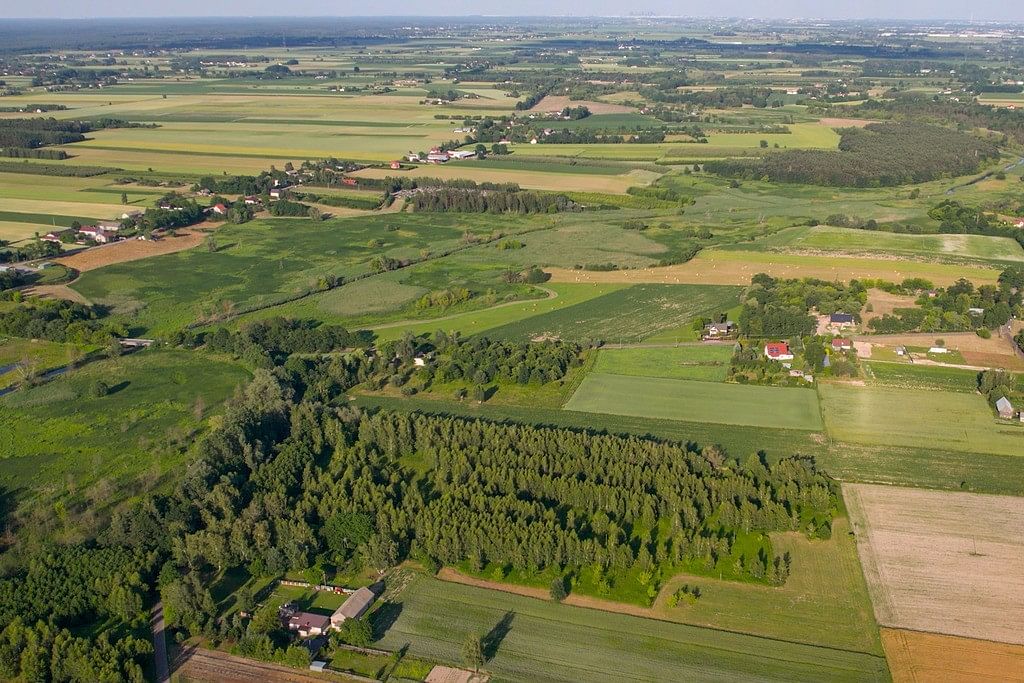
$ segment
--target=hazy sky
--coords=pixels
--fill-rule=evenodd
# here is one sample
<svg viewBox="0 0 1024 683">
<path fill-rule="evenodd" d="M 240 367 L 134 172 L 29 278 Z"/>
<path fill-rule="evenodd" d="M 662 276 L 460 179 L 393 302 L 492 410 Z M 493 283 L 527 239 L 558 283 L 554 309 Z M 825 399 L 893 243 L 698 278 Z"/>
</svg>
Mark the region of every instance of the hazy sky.
<svg viewBox="0 0 1024 683">
<path fill-rule="evenodd" d="M 33 0 L 0 0 L 0 17 L 40 17 L 63 18 L 94 17 L 231 16 L 339 16 L 426 15 L 441 16 L 464 15 L 621 15 L 633 12 L 647 12 L 680 16 L 719 16 L 777 18 L 786 17 L 854 19 L 863 18 L 921 19 L 959 19 L 1024 21 L 1024 2 L 1017 0 L 821 0 L 734 0 L 725 3 L 718 0 L 673 1 L 669 0 L 539 0 L 389 0 L 385 2 L 359 2 L 352 0 Z"/>
</svg>

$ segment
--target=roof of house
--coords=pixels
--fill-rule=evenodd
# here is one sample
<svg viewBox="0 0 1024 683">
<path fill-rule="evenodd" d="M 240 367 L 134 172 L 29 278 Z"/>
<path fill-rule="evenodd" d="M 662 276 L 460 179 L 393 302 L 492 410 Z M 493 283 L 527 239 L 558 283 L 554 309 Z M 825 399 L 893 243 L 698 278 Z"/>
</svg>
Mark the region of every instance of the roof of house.
<svg viewBox="0 0 1024 683">
<path fill-rule="evenodd" d="M 765 345 L 765 353 L 770 356 L 774 356 L 789 355 L 789 348 L 787 342 L 771 342 Z"/>
<path fill-rule="evenodd" d="M 855 320 L 852 314 L 840 313 L 833 313 L 830 317 L 830 322 L 837 323 L 851 323 Z"/>
<path fill-rule="evenodd" d="M 841 348 L 853 346 L 851 340 L 841 338 L 835 338 L 830 342 L 834 348 Z"/>
<path fill-rule="evenodd" d="M 376 594 L 367 587 L 362 587 L 354 593 L 335 611 L 333 616 L 341 615 L 348 619 L 356 619 L 363 615 L 376 598 Z"/>
<path fill-rule="evenodd" d="M 1013 406 L 1011 402 L 1004 396 L 996 401 L 996 407 L 999 412 L 1009 411 L 1013 411 Z"/>
<path fill-rule="evenodd" d="M 328 616 L 306 612 L 295 612 L 289 619 L 289 628 L 306 630 L 312 628 L 318 628 L 324 631 L 330 623 L 330 617 Z"/>
</svg>

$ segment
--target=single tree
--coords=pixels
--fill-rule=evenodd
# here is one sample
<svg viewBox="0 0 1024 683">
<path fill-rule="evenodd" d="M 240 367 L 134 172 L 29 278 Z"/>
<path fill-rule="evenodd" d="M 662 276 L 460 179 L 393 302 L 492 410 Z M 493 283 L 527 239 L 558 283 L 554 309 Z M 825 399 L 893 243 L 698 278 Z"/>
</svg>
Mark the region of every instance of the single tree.
<svg viewBox="0 0 1024 683">
<path fill-rule="evenodd" d="M 463 661 L 466 666 L 471 667 L 478 672 L 484 661 L 481 639 L 477 634 L 469 634 L 464 642 L 462 651 Z"/>
</svg>

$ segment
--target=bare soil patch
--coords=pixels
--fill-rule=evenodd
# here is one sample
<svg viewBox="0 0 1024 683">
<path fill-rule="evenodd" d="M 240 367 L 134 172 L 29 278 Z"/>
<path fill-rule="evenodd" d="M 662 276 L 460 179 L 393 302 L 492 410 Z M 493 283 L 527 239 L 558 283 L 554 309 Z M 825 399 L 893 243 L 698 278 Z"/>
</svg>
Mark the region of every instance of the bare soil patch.
<svg viewBox="0 0 1024 683">
<path fill-rule="evenodd" d="M 873 603 L 879 625 L 1024 645 L 1024 498 L 956 492 L 934 491 L 875 485 L 846 484 L 842 487 L 857 538 L 858 551 Z"/>
<path fill-rule="evenodd" d="M 489 676 L 481 673 L 475 673 L 471 671 L 438 665 L 433 668 L 425 679 L 425 683 L 484 683 L 489 680 Z"/>
<path fill-rule="evenodd" d="M 126 262 L 190 249 L 202 243 L 209 233 L 195 230 L 177 231 L 176 236 L 166 236 L 156 240 L 137 240 L 131 239 L 85 250 L 70 256 L 55 259 L 53 260 L 81 272 L 87 271 L 118 263 Z"/>
<path fill-rule="evenodd" d="M 831 118 L 827 117 L 819 119 L 819 123 L 823 125 L 836 128 L 849 127 L 863 127 L 875 121 L 852 118 Z"/>
<path fill-rule="evenodd" d="M 584 106 L 588 108 L 592 114 L 610 114 L 635 112 L 635 108 L 629 107 L 623 105 L 606 102 L 572 100 L 567 96 L 546 96 L 528 111 L 537 112 L 547 112 L 561 110 L 567 107 L 575 107 Z"/>
<path fill-rule="evenodd" d="M 280 665 L 242 658 L 222 652 L 201 649 L 193 646 L 181 653 L 172 666 L 172 674 L 190 681 L 205 681 L 221 683 L 250 683 L 255 680 L 265 683 L 320 683 L 339 680 L 334 674 L 316 674 Z"/>
<path fill-rule="evenodd" d="M 34 296 L 46 299 L 62 299 L 87 305 L 91 302 L 78 292 L 65 285 L 38 285 L 27 289 L 26 288 L 25 293 L 30 296 Z"/>
<path fill-rule="evenodd" d="M 993 681 L 1024 682 L 1024 647 L 981 640 L 895 629 L 882 629 L 882 641 L 894 683 L 924 683 L 934 681 L 963 682 Z"/>
</svg>

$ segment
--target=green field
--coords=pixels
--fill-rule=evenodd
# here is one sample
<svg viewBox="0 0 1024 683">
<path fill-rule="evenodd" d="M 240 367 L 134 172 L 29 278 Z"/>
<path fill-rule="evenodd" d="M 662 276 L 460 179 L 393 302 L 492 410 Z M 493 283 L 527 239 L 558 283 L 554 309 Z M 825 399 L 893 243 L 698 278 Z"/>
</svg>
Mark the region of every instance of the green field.
<svg viewBox="0 0 1024 683">
<path fill-rule="evenodd" d="M 709 422 L 795 430 L 819 430 L 823 428 L 816 392 L 810 389 L 754 386 L 647 377 L 634 377 L 593 373 L 585 378 L 565 407 L 569 410 L 683 420 L 693 422 Z"/>
<path fill-rule="evenodd" d="M 396 649 L 408 644 L 413 655 L 459 665 L 462 644 L 469 633 L 484 637 L 498 626 L 505 635 L 487 650 L 494 653 L 484 666 L 499 681 L 660 681 L 669 680 L 736 681 L 808 680 L 851 681 L 885 681 L 889 679 L 884 657 L 817 647 L 562 605 L 480 588 L 447 583 L 419 574 L 391 605 L 383 605 L 377 614 L 398 614 L 377 646 Z"/>
<path fill-rule="evenodd" d="M 678 379 L 701 380 L 711 382 L 724 382 L 733 352 L 731 344 L 715 345 L 684 346 L 668 348 L 606 348 L 599 351 L 594 373 Z"/>
<path fill-rule="evenodd" d="M 152 478 L 152 484 L 177 467 L 198 434 L 207 428 L 209 419 L 236 387 L 247 381 L 249 373 L 226 359 L 193 352 L 167 351 L 144 351 L 114 359 L 94 362 L 35 388 L 20 390 L 0 398 L 0 421 L 5 427 L 0 433 L 0 481 L 6 488 L 25 488 L 34 492 L 58 493 L 68 481 L 74 482 L 68 505 L 92 484 L 104 479 L 107 487 L 138 486 L 138 478 Z M 110 394 L 99 398 L 90 395 L 90 386 L 99 379 L 111 386 Z M 113 502 L 113 498 L 94 501 L 96 511 Z"/>
<path fill-rule="evenodd" d="M 693 318 L 704 315 L 714 315 L 732 308 L 738 302 L 740 287 L 718 286 L 644 284 L 618 290 L 582 303 L 501 327 L 491 333 L 492 337 L 506 339 L 528 339 L 542 337 L 553 337 L 576 340 L 603 340 L 607 342 L 631 342 L 640 341 L 665 329 L 678 327 L 691 322 Z"/>
<path fill-rule="evenodd" d="M 862 387 L 837 384 L 823 384 L 820 388 L 824 418 L 830 435 L 835 440 L 882 446 L 920 447 L 930 443 L 945 450 L 1002 455 L 1024 455 L 1024 425 L 998 423 L 983 397 L 961 392 L 939 392 L 932 390 L 870 386 Z"/>
<path fill-rule="evenodd" d="M 809 227 L 798 227 L 783 231 L 765 240 L 764 244 L 769 248 L 835 251 L 847 253 L 887 253 L 911 255 L 932 259 L 969 258 L 1008 261 L 1024 261 L 1024 250 L 1019 243 L 1010 238 L 952 234 L 915 235 L 822 226 Z"/>
<path fill-rule="evenodd" d="M 63 366 L 74 360 L 81 358 L 91 349 L 43 340 L 33 340 L 14 338 L 0 339 L 0 389 L 20 382 L 24 376 L 23 368 L 31 368 L 30 374 L 37 374 Z"/>
<path fill-rule="evenodd" d="M 975 393 L 978 385 L 978 371 L 898 362 L 874 362 L 868 361 L 865 365 L 874 384 L 906 388 Z"/>
</svg>

